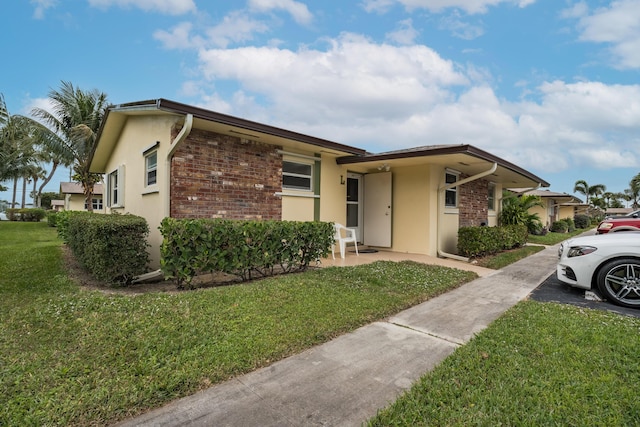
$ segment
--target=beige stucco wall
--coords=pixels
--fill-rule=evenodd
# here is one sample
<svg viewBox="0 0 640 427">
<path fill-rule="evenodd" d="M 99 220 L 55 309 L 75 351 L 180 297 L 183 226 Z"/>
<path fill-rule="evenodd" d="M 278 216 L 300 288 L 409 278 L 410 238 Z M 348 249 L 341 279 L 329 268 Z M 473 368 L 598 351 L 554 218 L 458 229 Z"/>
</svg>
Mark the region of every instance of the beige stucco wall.
<svg viewBox="0 0 640 427">
<path fill-rule="evenodd" d="M 429 168 L 425 166 L 412 166 L 392 169 L 393 176 L 392 245 L 392 251 L 411 253 L 418 253 L 425 254 L 429 252 L 429 223 L 431 218 L 429 192 Z"/>
<path fill-rule="evenodd" d="M 336 164 L 336 156 L 322 153 L 322 164 L 320 180 L 321 187 L 320 212 L 320 220 L 323 221 L 346 224 L 346 184 L 348 169 L 344 166 Z"/>
<path fill-rule="evenodd" d="M 572 206 L 560 206 L 559 211 L 559 219 L 571 218 L 572 220 L 574 217 L 574 207 Z"/>
<path fill-rule="evenodd" d="M 290 221 L 314 221 L 314 198 L 302 192 L 298 192 L 301 196 L 292 196 L 282 195 L 282 219 Z M 293 191 L 289 191 L 286 193 L 297 193 Z"/>
<path fill-rule="evenodd" d="M 543 226 L 549 226 L 549 217 L 548 204 L 548 200 L 543 200 L 541 201 L 543 205 L 544 206 L 536 206 L 529 209 L 529 213 L 532 214 L 537 214 Z"/>
<path fill-rule="evenodd" d="M 166 159 L 171 142 L 171 129 L 177 119 L 169 116 L 148 116 L 140 117 L 132 116 L 128 120 L 123 130 L 119 141 L 106 166 L 106 173 L 105 180 L 108 181 L 108 175 L 119 167 L 124 165 L 124 187 L 120 190 L 123 197 L 122 207 L 106 207 L 108 184 L 105 189 L 104 200 L 106 213 L 117 212 L 122 214 L 127 213 L 144 217 L 148 223 L 150 231 L 148 241 L 151 246 L 149 250 L 151 259 L 150 267 L 154 269 L 159 268 L 160 255 L 159 250 L 162 241 L 162 237 L 158 228 L 162 220 L 167 215 L 168 205 L 168 190 L 166 186 L 167 169 L 166 164 Z M 159 140 L 157 162 L 157 184 L 150 187 L 145 187 L 145 177 L 146 169 L 145 165 L 144 150 L 154 145 Z"/>
</svg>

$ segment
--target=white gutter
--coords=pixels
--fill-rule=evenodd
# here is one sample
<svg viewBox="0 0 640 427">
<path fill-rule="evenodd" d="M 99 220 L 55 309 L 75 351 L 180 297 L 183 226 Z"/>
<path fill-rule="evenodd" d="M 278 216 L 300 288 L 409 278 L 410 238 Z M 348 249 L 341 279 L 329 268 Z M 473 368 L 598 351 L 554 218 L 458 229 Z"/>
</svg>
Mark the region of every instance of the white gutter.
<svg viewBox="0 0 640 427">
<path fill-rule="evenodd" d="M 170 217 L 170 195 L 171 159 L 179 147 L 186 139 L 189 135 L 192 129 L 193 123 L 193 114 L 186 114 L 184 123 L 182 128 L 176 137 L 171 143 L 170 148 L 165 160 L 165 167 L 164 204 L 164 217 Z M 140 275 L 133 279 L 132 283 L 136 283 L 149 280 L 160 278 L 163 276 L 162 271 L 159 269 L 154 271 Z"/>
<path fill-rule="evenodd" d="M 445 191 L 479 179 L 494 173 L 497 169 L 498 164 L 494 162 L 492 167 L 488 170 L 456 182 L 444 185 L 438 189 L 438 223 L 441 218 L 441 196 Z M 444 257 L 466 262 L 469 262 L 469 258 L 458 255 L 445 252 L 440 248 L 440 227 L 437 227 L 437 232 L 436 236 L 437 242 L 437 252 L 438 256 Z"/>
</svg>

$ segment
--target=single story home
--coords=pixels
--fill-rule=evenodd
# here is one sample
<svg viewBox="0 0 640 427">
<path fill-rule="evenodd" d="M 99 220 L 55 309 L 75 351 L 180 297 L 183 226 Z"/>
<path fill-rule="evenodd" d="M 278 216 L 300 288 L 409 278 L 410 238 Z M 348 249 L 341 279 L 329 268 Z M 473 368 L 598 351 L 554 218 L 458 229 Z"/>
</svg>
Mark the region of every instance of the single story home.
<svg viewBox="0 0 640 427">
<path fill-rule="evenodd" d="M 51 201 L 51 209 L 57 212 L 57 211 L 61 211 L 64 210 L 65 200 L 58 199 L 54 199 L 52 200 Z"/>
<path fill-rule="evenodd" d="M 75 182 L 60 182 L 60 193 L 64 195 L 64 201 L 62 210 L 87 211 L 88 207 L 82 184 Z M 92 203 L 94 212 L 104 212 L 103 199 L 103 185 L 99 183 L 94 185 Z"/>
<path fill-rule="evenodd" d="M 537 214 L 543 225 L 549 227 L 552 223 L 561 219 L 572 218 L 579 214 L 587 214 L 589 206 L 580 199 L 572 195 L 565 193 L 561 193 L 538 189 L 532 190 L 513 188 L 508 189 L 516 193 L 526 195 L 533 195 L 540 198 L 542 206 L 536 206 L 530 209 L 530 213 Z"/>
<path fill-rule="evenodd" d="M 91 171 L 105 174 L 105 212 L 133 213 L 147 219 L 150 229 L 151 269 L 159 266 L 159 249 L 162 239 L 158 227 L 163 218 L 211 218 L 308 221 L 316 220 L 337 222 L 355 230 L 358 241 L 376 249 L 408 253 L 456 257 L 458 229 L 463 226 L 496 225 L 501 202 L 502 189 L 508 187 L 549 187 L 546 181 L 516 165 L 471 145 L 432 145 L 374 154 L 363 149 L 164 99 L 158 99 L 112 106 L 108 110 L 97 136 L 97 143 L 92 156 Z"/>
</svg>

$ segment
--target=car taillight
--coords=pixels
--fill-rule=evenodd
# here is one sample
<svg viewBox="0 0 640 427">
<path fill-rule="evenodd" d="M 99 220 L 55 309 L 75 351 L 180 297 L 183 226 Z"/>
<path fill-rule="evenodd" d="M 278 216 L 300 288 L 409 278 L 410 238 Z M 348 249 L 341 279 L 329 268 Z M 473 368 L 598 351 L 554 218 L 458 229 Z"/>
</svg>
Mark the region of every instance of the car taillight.
<svg viewBox="0 0 640 427">
<path fill-rule="evenodd" d="M 613 226 L 615 224 L 608 222 L 603 222 L 598 226 L 598 230 L 610 230 Z"/>
</svg>

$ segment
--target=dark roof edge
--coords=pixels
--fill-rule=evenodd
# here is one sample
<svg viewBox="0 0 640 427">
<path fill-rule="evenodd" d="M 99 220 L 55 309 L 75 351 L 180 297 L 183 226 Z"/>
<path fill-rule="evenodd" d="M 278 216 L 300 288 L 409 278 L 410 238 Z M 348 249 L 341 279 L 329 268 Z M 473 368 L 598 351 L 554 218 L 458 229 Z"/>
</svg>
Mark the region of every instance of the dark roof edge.
<svg viewBox="0 0 640 427">
<path fill-rule="evenodd" d="M 429 149 L 419 150 L 401 150 L 387 153 L 377 154 L 368 154 L 364 156 L 347 156 L 336 158 L 338 164 L 348 164 L 361 163 L 373 161 L 381 161 L 408 158 L 434 156 L 438 155 L 465 154 L 488 161 L 509 169 L 538 183 L 543 187 L 548 187 L 550 184 L 541 178 L 530 172 L 514 164 L 478 148 L 468 144 L 461 144 Z"/>
<path fill-rule="evenodd" d="M 362 155 L 366 153 L 366 150 L 323 139 L 284 129 L 225 114 L 220 113 L 161 98 L 160 99 L 135 102 L 112 106 L 109 110 L 121 111 L 132 110 L 139 110 L 147 108 L 156 109 L 169 112 L 181 114 L 192 114 L 194 118 L 216 122 L 245 129 L 251 131 L 288 139 L 321 147 L 342 152 L 350 153 L 354 155 Z"/>
</svg>

